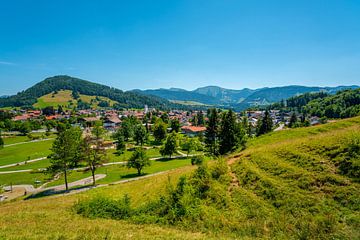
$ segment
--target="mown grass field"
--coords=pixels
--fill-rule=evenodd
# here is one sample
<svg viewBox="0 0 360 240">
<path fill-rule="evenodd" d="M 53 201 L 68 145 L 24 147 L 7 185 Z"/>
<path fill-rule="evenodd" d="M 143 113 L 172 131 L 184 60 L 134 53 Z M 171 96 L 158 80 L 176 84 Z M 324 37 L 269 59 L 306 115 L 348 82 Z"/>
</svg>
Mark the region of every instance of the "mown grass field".
<svg viewBox="0 0 360 240">
<path fill-rule="evenodd" d="M 32 141 L 26 136 L 12 135 L 10 136 L 3 136 L 4 144 L 6 145 L 19 143 Z M 53 133 L 48 136 L 45 135 L 45 133 L 31 133 L 32 136 L 37 137 L 50 138 L 54 138 L 57 136 L 54 134 Z"/>
<path fill-rule="evenodd" d="M 53 140 L 47 140 L 49 141 L 45 141 L 33 142 L 6 147 L 1 150 L 0 153 L 0 165 L 5 165 L 35 159 L 48 156 L 51 152 L 50 149 L 52 145 Z"/>
<path fill-rule="evenodd" d="M 130 221 L 97 218 L 93 219 L 84 217 L 75 213 L 72 207 L 78 200 L 90 199 L 96 196 L 103 196 L 120 200 L 126 193 L 130 196 L 132 206 L 139 207 L 151 200 L 157 199 L 166 189 L 169 179 L 174 184 L 181 175 L 191 173 L 196 167 L 186 166 L 165 174 L 124 184 L 95 189 L 80 194 L 67 196 L 58 196 L 7 203 L 0 205 L 0 211 L 3 216 L 0 220 L 0 238 L 11 239 L 120 239 L 128 238 L 139 239 L 360 239 L 360 188 L 359 179 L 348 173 L 340 171 L 339 163 L 347 158 L 349 140 L 357 138 L 360 132 L 360 117 L 314 127 L 279 131 L 249 141 L 247 149 L 227 157 L 232 180 L 228 191 L 225 195 L 226 203 L 220 210 L 211 202 L 211 198 L 201 203 L 200 208 L 205 209 L 206 214 L 197 218 L 191 225 L 136 224 Z M 217 182 L 214 187 L 221 187 Z M 228 189 L 226 185 L 220 189 Z"/>
</svg>

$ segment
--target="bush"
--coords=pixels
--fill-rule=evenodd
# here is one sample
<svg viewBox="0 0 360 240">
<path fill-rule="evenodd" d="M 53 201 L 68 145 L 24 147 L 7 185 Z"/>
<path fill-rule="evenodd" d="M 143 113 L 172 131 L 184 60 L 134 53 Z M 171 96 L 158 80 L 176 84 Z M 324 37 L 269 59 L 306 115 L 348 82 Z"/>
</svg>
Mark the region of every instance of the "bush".
<svg viewBox="0 0 360 240">
<path fill-rule="evenodd" d="M 191 164 L 194 165 L 201 165 L 204 161 L 204 160 L 203 156 L 195 156 L 191 158 Z"/>
</svg>

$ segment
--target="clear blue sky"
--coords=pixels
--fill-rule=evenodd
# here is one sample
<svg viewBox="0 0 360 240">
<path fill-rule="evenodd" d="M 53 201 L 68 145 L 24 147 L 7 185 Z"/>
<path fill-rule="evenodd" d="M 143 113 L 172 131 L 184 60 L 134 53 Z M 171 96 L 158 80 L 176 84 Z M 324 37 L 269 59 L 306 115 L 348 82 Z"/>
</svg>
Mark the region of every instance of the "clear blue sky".
<svg viewBox="0 0 360 240">
<path fill-rule="evenodd" d="M 16 93 L 49 76 L 65 74 L 101 83 L 122 89 L 172 87 L 191 89 L 207 85 L 218 85 L 223 87 L 240 89 L 246 87 L 252 88 L 293 84 L 326 86 L 360 84 L 360 0 L 304 0 L 298 1 L 262 0 L 190 0 L 108 1 L 24 0 L 1 1 L 0 18 L 0 95 Z"/>
</svg>

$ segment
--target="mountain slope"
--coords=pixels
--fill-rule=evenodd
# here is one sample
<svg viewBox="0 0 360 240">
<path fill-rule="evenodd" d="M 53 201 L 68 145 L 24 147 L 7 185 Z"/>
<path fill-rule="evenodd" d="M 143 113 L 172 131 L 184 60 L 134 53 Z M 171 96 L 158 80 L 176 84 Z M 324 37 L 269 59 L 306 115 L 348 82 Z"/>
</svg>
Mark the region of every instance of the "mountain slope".
<svg viewBox="0 0 360 240">
<path fill-rule="evenodd" d="M 106 97 L 114 101 L 117 101 L 120 107 L 131 108 L 141 108 L 146 104 L 151 107 L 164 108 L 172 105 L 169 101 L 153 96 L 147 96 L 134 92 L 124 92 L 118 89 L 72 77 L 68 76 L 54 76 L 46 79 L 36 84 L 32 87 L 13 96 L 0 99 L 0 107 L 16 106 L 30 106 L 36 103 L 38 98 L 55 91 L 66 90 L 76 91 L 81 94 L 95 96 L 99 96 Z"/>
<path fill-rule="evenodd" d="M 190 91 L 182 90 L 184 89 L 175 89 L 171 88 L 173 89 L 162 89 L 146 90 L 142 91 L 138 90 L 133 90 L 136 92 L 140 92 L 147 95 L 151 95 L 160 97 L 166 99 L 170 100 L 191 101 L 198 102 L 209 105 L 219 105 L 222 103 L 217 98 L 210 96 L 205 95 Z"/>
<path fill-rule="evenodd" d="M 152 95 L 164 98 L 169 100 L 188 101 L 193 101 L 209 105 L 232 107 L 238 110 L 243 110 L 249 107 L 259 105 L 266 105 L 280 101 L 303 93 L 324 91 L 334 95 L 338 91 L 345 89 L 352 89 L 359 88 L 359 86 L 355 86 L 321 87 L 312 87 L 292 85 L 293 86 L 287 86 L 267 88 L 251 89 L 245 88 L 241 90 L 227 89 L 216 86 L 208 86 L 189 91 L 182 89 L 159 89 L 139 91 L 141 90 L 135 90 L 147 95 Z"/>
</svg>

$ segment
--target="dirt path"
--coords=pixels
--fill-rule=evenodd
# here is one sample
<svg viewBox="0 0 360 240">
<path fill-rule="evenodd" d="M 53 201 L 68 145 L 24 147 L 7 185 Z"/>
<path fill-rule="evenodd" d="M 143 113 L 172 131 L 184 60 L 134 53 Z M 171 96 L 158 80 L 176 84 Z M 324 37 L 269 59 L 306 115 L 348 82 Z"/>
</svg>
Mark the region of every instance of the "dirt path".
<svg viewBox="0 0 360 240">
<path fill-rule="evenodd" d="M 227 161 L 229 172 L 230 177 L 231 175 L 231 181 L 229 186 L 228 189 L 229 192 L 232 192 L 234 188 L 236 188 L 240 186 L 240 184 L 235 172 L 233 171 L 232 170 L 231 165 L 235 163 L 235 162 L 240 160 L 240 154 L 232 157 Z"/>
</svg>

